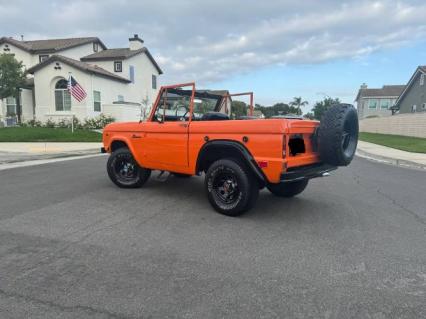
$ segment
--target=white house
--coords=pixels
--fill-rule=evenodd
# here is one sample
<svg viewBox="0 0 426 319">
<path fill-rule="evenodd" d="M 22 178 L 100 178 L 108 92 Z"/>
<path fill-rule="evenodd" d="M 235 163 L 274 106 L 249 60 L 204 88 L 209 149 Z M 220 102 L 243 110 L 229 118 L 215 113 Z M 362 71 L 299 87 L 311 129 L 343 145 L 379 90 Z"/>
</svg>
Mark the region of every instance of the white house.
<svg viewBox="0 0 426 319">
<path fill-rule="evenodd" d="M 19 100 L 22 107 L 22 121 L 34 119 L 44 122 L 49 119 L 56 121 L 74 116 L 81 120 L 97 116 L 101 113 L 115 117 L 118 121 L 135 120 L 139 119 L 142 104 L 152 104 L 158 91 L 157 80 L 162 71 L 148 50 L 144 45 L 144 41 L 135 34 L 129 41 L 129 48 L 108 49 L 97 37 L 24 41 L 6 37 L 0 38 L 0 53 L 13 54 L 17 60 L 22 62 L 28 74 L 27 84 L 21 91 Z M 87 93 L 87 97 L 81 102 L 71 97 L 67 89 L 67 82 L 70 73 Z M 11 97 L 0 101 L 0 115 L 3 119 L 14 118 L 18 111 L 15 98 Z"/>
</svg>

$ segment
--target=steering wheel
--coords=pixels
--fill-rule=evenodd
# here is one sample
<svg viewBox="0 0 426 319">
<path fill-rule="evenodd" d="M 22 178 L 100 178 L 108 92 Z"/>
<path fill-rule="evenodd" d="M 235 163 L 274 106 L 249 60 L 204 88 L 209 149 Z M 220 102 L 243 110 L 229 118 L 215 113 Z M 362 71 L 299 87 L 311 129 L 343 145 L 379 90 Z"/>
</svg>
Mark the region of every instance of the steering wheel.
<svg viewBox="0 0 426 319">
<path fill-rule="evenodd" d="M 185 116 L 189 113 L 189 110 L 184 106 L 180 106 L 176 108 L 175 115 L 177 119 L 178 115 L 178 112 L 183 110 L 183 112 L 185 112 L 182 117 L 181 115 L 180 117 L 180 121 L 185 120 Z"/>
</svg>

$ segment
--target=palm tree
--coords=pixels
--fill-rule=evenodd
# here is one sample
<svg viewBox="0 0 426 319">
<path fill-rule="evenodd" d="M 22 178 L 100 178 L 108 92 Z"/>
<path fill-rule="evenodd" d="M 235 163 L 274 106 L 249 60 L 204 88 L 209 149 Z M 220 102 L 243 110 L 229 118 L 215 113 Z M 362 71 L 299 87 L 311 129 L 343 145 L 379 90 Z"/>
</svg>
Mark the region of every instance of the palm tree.
<svg viewBox="0 0 426 319">
<path fill-rule="evenodd" d="M 302 101 L 302 97 L 294 97 L 292 102 L 290 102 L 290 105 L 297 108 L 298 110 L 298 114 L 302 114 L 301 107 L 308 104 L 308 102 L 306 101 Z"/>
</svg>

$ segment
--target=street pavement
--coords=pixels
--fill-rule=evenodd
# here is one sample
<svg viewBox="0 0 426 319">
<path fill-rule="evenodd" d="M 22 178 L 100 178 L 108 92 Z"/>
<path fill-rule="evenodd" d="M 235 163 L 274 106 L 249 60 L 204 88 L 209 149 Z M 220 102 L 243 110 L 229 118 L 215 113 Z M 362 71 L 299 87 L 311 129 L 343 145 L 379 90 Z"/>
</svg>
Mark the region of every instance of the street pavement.
<svg viewBox="0 0 426 319">
<path fill-rule="evenodd" d="M 329 177 L 312 180 L 306 190 L 296 198 L 280 199 L 263 189 L 255 208 L 242 217 L 232 218 L 221 215 L 212 210 L 205 196 L 202 177 L 183 179 L 171 177 L 165 183 L 152 179 L 141 189 L 126 190 L 115 187 L 108 179 L 105 171 L 105 156 L 0 171 L 0 318 L 337 318 L 426 318 L 426 201 L 425 190 L 426 172 L 376 163 L 357 158 L 349 167 L 339 169 Z"/>
</svg>

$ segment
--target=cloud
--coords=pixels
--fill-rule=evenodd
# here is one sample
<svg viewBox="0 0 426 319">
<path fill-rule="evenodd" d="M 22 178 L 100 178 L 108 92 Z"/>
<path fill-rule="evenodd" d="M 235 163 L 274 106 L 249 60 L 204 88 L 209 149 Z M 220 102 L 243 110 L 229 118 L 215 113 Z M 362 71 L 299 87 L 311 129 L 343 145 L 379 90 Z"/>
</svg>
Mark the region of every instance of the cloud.
<svg viewBox="0 0 426 319">
<path fill-rule="evenodd" d="M 76 0 L 71 2 L 42 0 L 38 1 L 28 1 L 18 0 L 13 2 L 0 0 L 0 12 L 2 16 L 0 27 L 5 36 L 24 34 L 26 38 L 80 36 L 98 36 L 110 47 L 127 45 L 127 38 L 134 33 L 141 34 L 147 46 L 158 60 L 165 73 L 164 78 L 166 82 L 197 80 L 206 83 L 218 81 L 264 67 L 281 65 L 322 63 L 339 59 L 357 59 L 377 51 L 404 46 L 413 42 L 426 39 L 426 4 L 422 1 L 400 0 L 362 1 L 350 0 L 343 3 L 339 0 L 275 1 L 264 2 L 248 0 L 244 1 L 207 0 L 196 2 L 188 0 L 174 1 L 156 1 L 104 0 L 86 1 Z"/>
</svg>

